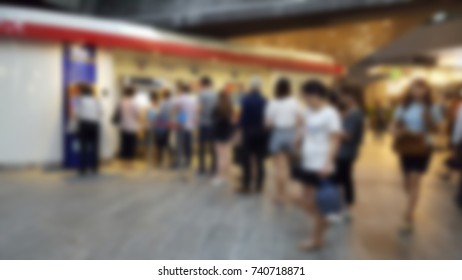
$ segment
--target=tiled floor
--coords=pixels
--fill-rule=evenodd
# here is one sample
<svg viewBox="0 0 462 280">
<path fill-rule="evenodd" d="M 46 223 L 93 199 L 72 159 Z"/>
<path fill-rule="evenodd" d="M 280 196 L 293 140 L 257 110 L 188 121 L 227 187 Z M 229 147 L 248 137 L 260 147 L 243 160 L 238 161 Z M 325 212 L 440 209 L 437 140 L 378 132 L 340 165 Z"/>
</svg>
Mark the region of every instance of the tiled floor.
<svg viewBox="0 0 462 280">
<path fill-rule="evenodd" d="M 255 195 L 244 197 L 237 196 L 228 189 L 212 187 L 206 180 L 198 180 L 185 184 L 169 171 L 138 171 L 133 174 L 125 175 L 112 171 L 106 171 L 102 177 L 82 180 L 77 179 L 71 174 L 59 172 L 21 171 L 0 172 L 0 259 L 7 259 L 462 259 L 462 213 L 455 208 L 453 202 L 454 185 L 441 183 L 435 175 L 441 160 L 441 155 L 434 158 L 432 172 L 425 179 L 421 203 L 418 208 L 416 233 L 412 236 L 404 237 L 397 234 L 404 205 L 404 198 L 400 185 L 400 176 L 396 160 L 391 153 L 387 141 L 379 142 L 369 139 L 365 145 L 362 156 L 357 166 L 358 200 L 353 222 L 333 225 L 329 230 L 327 248 L 321 252 L 311 253 L 299 252 L 296 248 L 297 241 L 305 237 L 310 227 L 310 220 L 298 209 L 292 206 L 276 207 L 267 198 L 272 186 L 268 184 L 266 193 L 263 197 Z"/>
</svg>

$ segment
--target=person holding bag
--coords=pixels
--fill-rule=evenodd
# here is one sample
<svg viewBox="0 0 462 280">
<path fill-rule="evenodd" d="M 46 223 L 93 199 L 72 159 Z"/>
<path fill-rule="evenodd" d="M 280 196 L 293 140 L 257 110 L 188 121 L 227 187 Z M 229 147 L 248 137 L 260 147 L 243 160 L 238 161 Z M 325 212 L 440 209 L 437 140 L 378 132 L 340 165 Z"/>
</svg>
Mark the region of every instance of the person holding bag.
<svg viewBox="0 0 462 280">
<path fill-rule="evenodd" d="M 294 178 L 302 183 L 303 189 L 301 198 L 297 203 L 314 219 L 314 227 L 312 237 L 301 243 L 300 250 L 316 250 L 323 247 L 325 234 L 327 227 L 327 216 L 336 210 L 339 203 L 332 204 L 332 197 L 336 197 L 335 201 L 340 202 L 340 194 L 338 189 L 333 186 L 335 169 L 335 160 L 338 153 L 340 142 L 340 136 L 342 131 L 340 113 L 328 102 L 328 92 L 326 87 L 320 82 L 316 80 L 312 80 L 304 83 L 301 90 L 307 107 L 304 113 L 303 125 L 300 125 L 296 141 L 296 146 L 300 146 L 301 153 L 300 164 Z"/>
<path fill-rule="evenodd" d="M 418 79 L 412 82 L 408 91 L 403 98 L 402 103 L 395 112 L 392 124 L 392 131 L 394 138 L 394 142 L 393 147 L 399 158 L 402 172 L 404 176 L 404 188 L 407 194 L 408 201 L 401 231 L 405 233 L 412 231 L 413 227 L 415 210 L 417 205 L 420 193 L 420 188 L 422 176 L 426 173 L 431 159 L 432 149 L 432 133 L 436 131 L 438 125 L 442 119 L 439 111 L 432 101 L 431 88 L 425 81 Z"/>
</svg>

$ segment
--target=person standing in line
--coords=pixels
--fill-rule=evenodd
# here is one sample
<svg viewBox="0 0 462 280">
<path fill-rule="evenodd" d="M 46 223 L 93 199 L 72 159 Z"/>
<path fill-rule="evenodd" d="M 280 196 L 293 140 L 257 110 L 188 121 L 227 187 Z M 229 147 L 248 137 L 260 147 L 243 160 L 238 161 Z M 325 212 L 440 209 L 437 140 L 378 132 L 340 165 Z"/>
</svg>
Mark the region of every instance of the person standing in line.
<svg viewBox="0 0 462 280">
<path fill-rule="evenodd" d="M 303 186 L 302 196 L 300 202 L 300 206 L 314 219 L 314 224 L 313 235 L 308 239 L 302 242 L 299 246 L 301 250 L 316 250 L 322 248 L 324 244 L 324 238 L 327 227 L 327 221 L 325 216 L 320 212 L 316 203 L 316 194 L 321 184 L 325 181 L 330 181 L 334 180 L 335 164 L 340 143 L 341 127 L 341 119 L 340 115 L 334 107 L 328 103 L 328 92 L 325 86 L 320 82 L 316 80 L 312 80 L 304 83 L 301 90 L 307 107 L 304 116 L 304 120 L 297 134 L 296 146 L 301 146 L 301 156 L 300 169 L 297 174 L 296 179 L 301 182 Z"/>
<path fill-rule="evenodd" d="M 259 193 L 263 190 L 265 174 L 265 168 L 264 161 L 266 154 L 267 147 L 266 143 L 268 138 L 265 126 L 265 109 L 268 102 L 261 92 L 261 82 L 259 78 L 253 78 L 250 85 L 250 92 L 242 98 L 240 108 L 240 115 L 238 123 L 238 129 L 242 146 L 241 157 L 241 165 L 243 177 L 242 178 L 242 185 L 240 192 L 245 193 L 249 193 L 251 184 L 255 184 L 256 189 Z"/>
<path fill-rule="evenodd" d="M 173 153 L 170 144 L 171 115 L 172 113 L 172 102 L 171 93 L 168 89 L 162 90 L 162 100 L 159 106 L 158 112 L 155 124 L 155 134 L 157 154 L 157 163 L 160 167 L 164 163 L 164 159 L 166 154 L 170 156 L 170 161 L 174 160 L 173 159 Z"/>
<path fill-rule="evenodd" d="M 340 90 L 340 102 L 343 108 L 343 115 L 342 122 L 343 132 L 341 136 L 341 143 L 336 162 L 336 177 L 338 183 L 343 187 L 344 199 L 346 205 L 345 216 L 347 219 L 351 219 L 350 211 L 355 201 L 354 165 L 359 153 L 360 147 L 362 143 L 364 134 L 364 114 L 362 110 L 362 101 L 361 103 L 362 93 L 359 88 L 350 86 L 343 86 Z"/>
<path fill-rule="evenodd" d="M 200 81 L 200 90 L 198 98 L 199 102 L 199 151 L 198 149 L 199 156 L 199 167 L 198 174 L 199 176 L 206 175 L 215 175 L 216 167 L 216 158 L 213 130 L 213 111 L 216 106 L 217 100 L 217 94 L 213 88 L 213 83 L 210 78 L 205 76 Z M 206 167 L 207 155 L 211 163 Z"/>
<path fill-rule="evenodd" d="M 192 135 L 196 127 L 197 120 L 196 119 L 198 111 L 198 102 L 196 96 L 193 95 L 188 84 L 181 82 L 178 85 L 179 95 L 174 99 L 173 103 L 176 120 L 176 162 L 175 167 L 180 168 L 189 169 L 191 164 L 192 150 Z"/>
<path fill-rule="evenodd" d="M 457 89 L 453 89 L 446 94 L 443 107 L 445 108 L 444 119 L 445 117 L 445 127 L 444 131 L 448 136 L 448 140 L 447 148 L 450 150 L 454 150 L 455 146 L 453 141 L 455 133 L 455 129 L 458 116 L 458 112 L 461 104 L 461 100 Z M 456 171 L 458 166 L 453 165 L 458 165 L 457 162 L 454 162 L 458 156 L 456 152 L 456 155 L 451 155 L 446 161 L 446 163 L 443 167 L 443 171 L 441 172 L 440 177 L 443 181 L 450 181 L 452 173 L 459 173 L 452 171 Z"/>
<path fill-rule="evenodd" d="M 442 118 L 432 101 L 431 88 L 425 81 L 419 79 L 412 82 L 408 91 L 404 97 L 402 104 L 395 111 L 391 129 L 395 139 L 394 147 L 399 157 L 404 180 L 404 188 L 406 192 L 408 200 L 404 217 L 404 223 L 401 229 L 402 233 L 410 233 L 413 229 L 415 212 L 420 194 L 421 181 L 422 177 L 427 171 L 431 158 L 432 134 L 441 122 Z"/>
<path fill-rule="evenodd" d="M 124 168 L 129 169 L 133 169 L 134 160 L 136 155 L 137 140 L 137 136 L 140 129 L 140 111 L 136 103 L 134 98 L 135 94 L 135 90 L 131 86 L 124 89 L 123 96 L 118 108 L 120 116 L 120 120 L 119 125 L 121 141 L 120 156 L 123 163 Z"/>
<path fill-rule="evenodd" d="M 89 171 L 96 175 L 99 171 L 100 131 L 100 125 L 102 117 L 102 107 L 100 102 L 94 93 L 92 86 L 85 84 L 78 85 L 80 95 L 78 99 L 75 114 L 78 124 L 78 137 L 80 145 L 79 155 L 80 157 L 79 174 L 83 176 Z"/>
<path fill-rule="evenodd" d="M 218 186 L 229 182 L 231 160 L 230 151 L 230 145 L 234 132 L 234 115 L 233 104 L 230 96 L 225 92 L 221 92 L 219 95 L 218 100 L 212 114 L 212 126 L 216 153 L 218 164 L 218 173 L 213 181 L 213 185 Z"/>
<path fill-rule="evenodd" d="M 454 123 L 452 131 L 451 144 L 453 150 L 454 157 L 457 161 L 458 165 L 461 165 L 462 161 L 462 104 L 459 105 L 455 114 Z M 456 203 L 459 208 L 462 209 L 462 169 L 461 171 L 462 166 L 457 166 L 459 173 L 459 183 L 458 190 L 456 196 Z"/>
<path fill-rule="evenodd" d="M 387 111 L 386 109 L 380 101 L 377 101 L 374 108 L 373 109 L 373 119 L 372 117 L 373 125 L 373 129 L 377 140 L 380 141 L 382 140 L 383 136 L 387 129 Z"/>
<path fill-rule="evenodd" d="M 290 171 L 290 155 L 294 142 L 297 126 L 302 120 L 302 109 L 299 101 L 292 97 L 291 84 L 287 78 L 282 78 L 277 81 L 275 88 L 275 99 L 270 101 L 265 113 L 266 125 L 271 131 L 271 135 L 269 145 L 269 150 L 273 159 L 273 170 L 275 174 L 276 190 L 276 194 L 274 198 L 275 202 L 281 203 L 286 200 L 286 188 L 288 184 Z"/>
<path fill-rule="evenodd" d="M 150 95 L 150 104 L 146 112 L 146 120 L 147 124 L 146 125 L 147 129 L 146 131 L 148 162 L 152 165 L 154 157 L 157 159 L 157 156 L 154 155 L 158 153 L 156 145 L 157 140 L 156 129 L 156 124 L 158 116 L 159 110 L 159 99 L 158 92 L 154 91 Z M 158 162 L 155 163 L 158 164 Z"/>
</svg>

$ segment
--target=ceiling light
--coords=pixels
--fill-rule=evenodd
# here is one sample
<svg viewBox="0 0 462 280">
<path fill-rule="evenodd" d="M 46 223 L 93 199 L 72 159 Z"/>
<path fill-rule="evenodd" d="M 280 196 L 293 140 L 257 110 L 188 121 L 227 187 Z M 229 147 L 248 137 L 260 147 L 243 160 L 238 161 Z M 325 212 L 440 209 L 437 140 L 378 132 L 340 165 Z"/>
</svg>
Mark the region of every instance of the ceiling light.
<svg viewBox="0 0 462 280">
<path fill-rule="evenodd" d="M 447 20 L 448 14 L 444 11 L 440 11 L 436 13 L 435 13 L 432 18 L 433 22 L 438 23 L 445 22 L 443 21 Z"/>
</svg>

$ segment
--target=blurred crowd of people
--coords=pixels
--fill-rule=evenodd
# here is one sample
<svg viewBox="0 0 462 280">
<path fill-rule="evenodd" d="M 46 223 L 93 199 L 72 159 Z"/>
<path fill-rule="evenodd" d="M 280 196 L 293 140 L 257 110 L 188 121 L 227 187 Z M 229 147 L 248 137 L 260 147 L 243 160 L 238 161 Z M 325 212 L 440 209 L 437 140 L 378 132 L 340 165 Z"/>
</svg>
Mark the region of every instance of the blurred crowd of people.
<svg viewBox="0 0 462 280">
<path fill-rule="evenodd" d="M 150 94 L 150 106 L 141 109 L 135 102 L 135 89 L 130 87 L 125 88 L 121 99 L 115 110 L 112 121 L 120 130 L 120 158 L 127 169 L 132 169 L 140 139 L 146 144 L 149 163 L 157 167 L 165 166 L 186 175 L 192 168 L 193 157 L 197 155 L 197 175 L 210 178 L 214 186 L 230 186 L 232 181 L 231 166 L 238 165 L 241 170 L 236 191 L 242 194 L 248 194 L 253 190 L 258 193 L 264 189 L 270 175 L 266 175 L 265 159 L 271 160 L 275 188 L 273 198 L 275 203 L 294 203 L 302 208 L 314 221 L 313 231 L 309 238 L 300 244 L 300 248 L 306 250 L 320 249 L 324 244 L 324 238 L 329 220 L 341 217 L 351 219 L 350 209 L 355 205 L 355 187 L 354 168 L 359 155 L 365 132 L 366 115 L 362 101 L 363 95 L 359 87 L 345 84 L 330 88 L 318 80 L 307 80 L 298 88 L 294 88 L 289 79 L 281 78 L 275 83 L 272 99 L 262 92 L 261 80 L 257 77 L 252 78 L 247 87 L 241 89 L 237 96 L 227 88 L 217 91 L 211 78 L 203 77 L 196 83 L 177 82 L 175 89 L 161 88 Z M 402 232 L 413 232 L 414 215 L 419 199 L 422 176 L 426 173 L 432 156 L 433 135 L 442 131 L 443 123 L 449 124 L 451 155 L 448 161 L 449 169 L 459 171 L 462 166 L 462 108 L 459 101 L 459 93 L 449 98 L 447 109 L 433 102 L 432 89 L 424 80 L 414 80 L 391 116 L 391 124 L 385 124 L 383 111 L 378 112 L 377 120 L 373 123 L 381 133 L 389 127 L 394 139 L 393 148 L 399 159 L 404 179 L 403 184 L 407 199 L 407 207 L 403 219 Z M 79 88 L 81 93 L 74 117 L 78 120 L 78 136 L 81 143 L 80 174 L 98 173 L 99 130 L 101 115 L 101 108 L 90 86 L 83 85 Z M 342 215 L 327 215 L 320 205 L 320 192 L 324 185 L 335 185 L 342 205 Z M 296 196 L 288 192 L 288 186 L 295 182 L 302 186 L 300 194 Z M 462 180 L 457 202 L 462 206 Z"/>
</svg>

